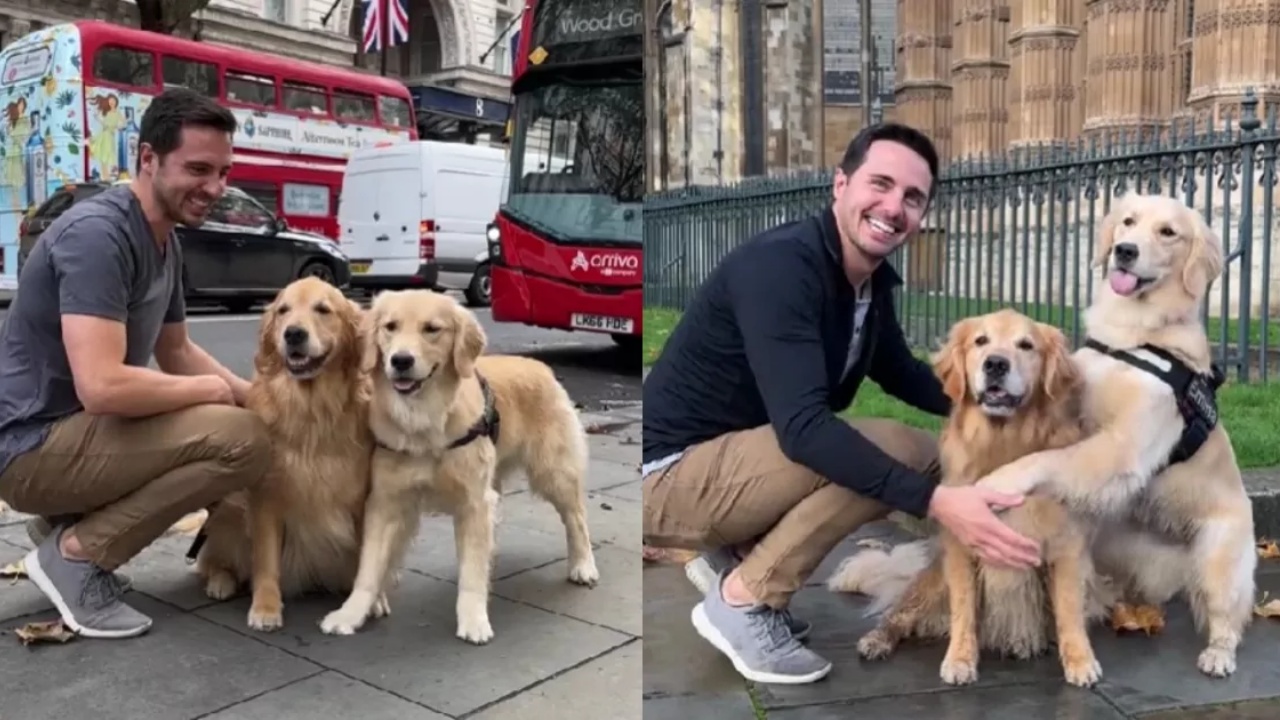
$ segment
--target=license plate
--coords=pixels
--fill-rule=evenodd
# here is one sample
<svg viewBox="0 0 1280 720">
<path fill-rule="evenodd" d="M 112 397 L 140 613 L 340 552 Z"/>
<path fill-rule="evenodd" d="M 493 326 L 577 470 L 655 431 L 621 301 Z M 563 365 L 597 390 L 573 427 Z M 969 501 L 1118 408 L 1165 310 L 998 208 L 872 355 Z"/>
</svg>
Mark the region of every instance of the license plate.
<svg viewBox="0 0 1280 720">
<path fill-rule="evenodd" d="M 364 274 L 368 272 L 372 263 L 364 261 L 352 261 L 350 264 L 351 272 L 354 274 Z"/>
<path fill-rule="evenodd" d="M 577 329 L 601 332 L 631 334 L 633 330 L 634 324 L 633 319 L 592 314 L 574 313 L 571 317 L 571 326 Z"/>
</svg>

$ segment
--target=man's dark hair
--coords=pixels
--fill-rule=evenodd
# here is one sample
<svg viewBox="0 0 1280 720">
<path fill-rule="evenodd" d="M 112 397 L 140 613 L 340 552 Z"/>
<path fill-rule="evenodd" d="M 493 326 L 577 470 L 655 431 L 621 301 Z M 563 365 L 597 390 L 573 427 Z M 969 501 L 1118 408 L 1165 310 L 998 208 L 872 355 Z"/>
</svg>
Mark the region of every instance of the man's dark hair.
<svg viewBox="0 0 1280 720">
<path fill-rule="evenodd" d="M 844 174 L 851 175 L 862 165 L 872 144 L 877 141 L 891 141 L 906 146 L 924 159 L 929 167 L 932 181 L 936 184 L 939 168 L 939 160 L 937 151 L 931 140 L 923 133 L 909 126 L 896 123 L 883 123 L 865 127 L 852 139 L 847 148 L 839 167 Z"/>
<path fill-rule="evenodd" d="M 186 88 L 180 87 L 166 90 L 151 101 L 141 120 L 138 142 L 148 144 L 156 154 L 162 158 L 180 147 L 182 139 L 181 132 L 184 127 L 203 127 L 233 134 L 237 129 L 237 121 L 231 111 L 220 105 L 213 99 Z M 141 156 L 139 152 L 138 160 L 139 166 L 135 171 L 140 171 Z"/>
</svg>

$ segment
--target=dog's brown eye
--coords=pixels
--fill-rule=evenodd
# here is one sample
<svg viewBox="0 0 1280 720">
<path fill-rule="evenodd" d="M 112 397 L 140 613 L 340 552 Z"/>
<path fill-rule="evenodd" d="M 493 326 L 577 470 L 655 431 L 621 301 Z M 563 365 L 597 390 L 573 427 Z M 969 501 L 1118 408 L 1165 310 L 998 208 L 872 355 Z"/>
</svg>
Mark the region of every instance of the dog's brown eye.
<svg viewBox="0 0 1280 720">
<path fill-rule="evenodd" d="M 277 307 L 277 314 L 282 315 L 287 313 L 290 309 L 288 305 L 284 304 Z"/>
<path fill-rule="evenodd" d="M 1127 227 L 1129 227 L 1133 225 L 1135 221 L 1132 217 L 1127 217 L 1123 219 L 1122 224 Z"/>
<path fill-rule="evenodd" d="M 433 334 L 439 332 L 441 328 L 440 326 L 433 323 L 425 323 L 422 330 L 426 334 Z"/>
<path fill-rule="evenodd" d="M 388 321 L 383 326 L 386 331 L 391 332 L 396 331 L 398 326 L 397 322 L 393 321 Z"/>
<path fill-rule="evenodd" d="M 974 344 L 979 347 L 986 345 L 989 341 L 988 337 L 984 335 L 978 335 L 974 340 Z"/>
<path fill-rule="evenodd" d="M 1022 339 L 1017 343 L 1017 347 L 1019 350 L 1029 352 L 1034 350 L 1034 346 L 1032 342 L 1027 339 Z"/>
<path fill-rule="evenodd" d="M 319 314 L 325 315 L 330 314 L 331 310 L 326 304 L 321 303 L 314 306 L 314 311 Z"/>
<path fill-rule="evenodd" d="M 1160 229 L 1160 235 L 1167 237 L 1175 237 L 1176 233 L 1173 228 L 1167 226 Z"/>
</svg>

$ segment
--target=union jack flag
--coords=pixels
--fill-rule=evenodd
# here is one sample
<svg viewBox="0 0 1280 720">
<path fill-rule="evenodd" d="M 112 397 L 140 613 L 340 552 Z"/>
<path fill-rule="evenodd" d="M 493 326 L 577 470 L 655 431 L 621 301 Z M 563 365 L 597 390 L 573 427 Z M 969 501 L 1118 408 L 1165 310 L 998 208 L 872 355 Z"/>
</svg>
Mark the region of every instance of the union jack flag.
<svg viewBox="0 0 1280 720">
<path fill-rule="evenodd" d="M 379 52 L 385 47 L 393 47 L 407 43 L 409 34 L 409 20 L 405 4 L 407 0 L 362 0 L 364 13 L 362 37 L 362 48 L 365 53 Z"/>
</svg>

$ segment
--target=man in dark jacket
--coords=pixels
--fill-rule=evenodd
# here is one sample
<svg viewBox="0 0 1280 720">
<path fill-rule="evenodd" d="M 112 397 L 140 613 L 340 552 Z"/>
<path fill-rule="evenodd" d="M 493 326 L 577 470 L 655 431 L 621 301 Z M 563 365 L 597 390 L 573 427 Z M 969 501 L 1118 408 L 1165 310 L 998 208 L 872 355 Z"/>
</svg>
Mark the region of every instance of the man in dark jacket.
<svg viewBox="0 0 1280 720">
<path fill-rule="evenodd" d="M 686 571 L 706 596 L 692 611 L 696 630 L 729 658 L 748 680 L 771 683 L 808 683 L 825 677 L 832 665 L 799 643 L 810 627 L 787 612 L 788 602 L 832 548 L 857 528 L 894 510 L 937 520 L 985 561 L 1017 568 L 1039 564 L 1038 545 L 1010 530 L 991 509 L 1017 505 L 1023 500 L 972 487 L 939 487 L 938 448 L 932 435 L 888 420 L 845 421 L 835 414 L 849 406 L 865 377 L 908 404 L 943 417 L 950 404 L 932 370 L 910 352 L 893 309 L 891 291 L 902 282 L 885 259 L 917 234 L 932 196 L 938 165 L 936 150 L 926 136 L 903 125 L 885 124 L 865 129 L 853 139 L 835 176 L 832 205 L 816 216 L 768 230 L 729 253 L 703 284 L 674 331 L 644 385 L 644 532 L 647 545 L 706 550 Z"/>
</svg>

